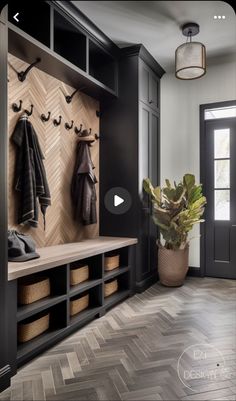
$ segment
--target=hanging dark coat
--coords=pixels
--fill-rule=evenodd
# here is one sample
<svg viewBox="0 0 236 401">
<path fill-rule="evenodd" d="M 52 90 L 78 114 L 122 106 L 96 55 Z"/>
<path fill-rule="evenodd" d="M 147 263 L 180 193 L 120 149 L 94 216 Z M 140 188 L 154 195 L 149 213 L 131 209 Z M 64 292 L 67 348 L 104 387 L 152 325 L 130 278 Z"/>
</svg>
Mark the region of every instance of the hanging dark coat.
<svg viewBox="0 0 236 401">
<path fill-rule="evenodd" d="M 11 138 L 17 147 L 17 155 L 15 173 L 15 189 L 20 192 L 20 198 L 18 214 L 18 224 L 28 224 L 34 227 L 38 227 L 38 206 L 37 197 L 40 205 L 44 220 L 44 228 L 45 226 L 45 216 L 47 207 L 51 204 L 51 199 L 44 166 L 43 161 L 44 157 L 42 153 L 36 133 L 32 125 L 28 120 L 28 116 L 25 114 L 20 117 L 17 123 Z"/>
<path fill-rule="evenodd" d="M 92 162 L 91 157 L 89 146 L 86 141 L 79 141 L 77 145 L 76 152 L 76 159 L 71 186 L 71 190 L 72 202 L 74 210 L 74 218 L 79 222 L 85 225 L 95 224 L 97 222 L 96 199 L 97 201 L 95 184 L 97 183 L 97 180 L 93 170 L 95 168 Z"/>
</svg>

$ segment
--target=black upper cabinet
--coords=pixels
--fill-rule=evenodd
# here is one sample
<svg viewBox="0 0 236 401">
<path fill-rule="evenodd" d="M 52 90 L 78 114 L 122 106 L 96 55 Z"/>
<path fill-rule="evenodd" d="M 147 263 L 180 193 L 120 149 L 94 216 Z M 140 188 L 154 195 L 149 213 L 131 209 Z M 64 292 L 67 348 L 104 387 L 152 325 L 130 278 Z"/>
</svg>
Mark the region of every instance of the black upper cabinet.
<svg viewBox="0 0 236 401">
<path fill-rule="evenodd" d="M 8 18 L 10 22 L 46 46 L 50 47 L 50 6 L 45 2 L 37 2 L 37 8 L 35 2 L 23 1 L 9 1 L 8 8 Z M 19 21 L 19 22 L 13 17 L 18 13 L 16 17 Z"/>
<path fill-rule="evenodd" d="M 79 31 L 77 27 L 71 23 L 59 13 L 56 11 L 54 11 L 54 51 L 84 71 L 86 71 L 86 43 L 87 39 L 85 35 Z"/>
<path fill-rule="evenodd" d="M 120 49 L 107 37 L 70 2 L 56 2 L 42 1 L 31 3 L 24 0 L 19 3 L 16 0 L 9 3 L 9 52 L 25 61 L 30 63 L 40 56 L 41 62 L 37 67 L 58 79 L 81 90 L 89 95 L 101 100 L 117 96 L 117 66 L 120 53 Z M 17 21 L 14 16 L 19 20 Z"/>
<path fill-rule="evenodd" d="M 157 76 L 149 66 L 142 60 L 140 60 L 139 65 L 139 76 L 140 96 L 140 100 L 146 104 L 154 109 L 158 109 L 159 107 L 158 101 L 159 97 L 159 79 Z"/>
<path fill-rule="evenodd" d="M 89 74 L 96 79 L 111 89 L 116 90 L 116 84 L 115 79 L 116 75 L 115 70 L 115 64 L 114 59 L 99 46 L 90 40 L 89 41 Z"/>
</svg>

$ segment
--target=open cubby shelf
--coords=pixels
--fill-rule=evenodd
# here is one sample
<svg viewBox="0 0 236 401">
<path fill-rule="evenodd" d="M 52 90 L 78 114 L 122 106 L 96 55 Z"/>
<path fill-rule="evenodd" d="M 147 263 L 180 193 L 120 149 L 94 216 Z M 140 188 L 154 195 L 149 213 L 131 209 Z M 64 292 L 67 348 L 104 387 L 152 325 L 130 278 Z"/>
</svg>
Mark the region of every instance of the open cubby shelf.
<svg viewBox="0 0 236 401">
<path fill-rule="evenodd" d="M 128 266 L 121 266 L 111 271 L 107 272 L 105 272 L 104 276 L 104 280 L 105 282 L 122 274 L 128 271 L 129 271 L 130 267 Z"/>
<path fill-rule="evenodd" d="M 27 62 L 32 63 L 36 58 L 40 58 L 41 60 L 37 67 L 58 79 L 84 92 L 89 95 L 99 99 L 106 98 L 117 97 L 117 79 L 118 73 L 117 67 L 118 59 L 109 53 L 88 36 L 78 23 L 56 7 L 48 2 L 40 2 L 37 6 L 37 12 L 35 12 L 35 4 L 30 4 L 24 0 L 19 5 L 19 1 L 13 1 L 9 3 L 9 52 Z M 18 12 L 19 23 L 13 17 Z"/>
<path fill-rule="evenodd" d="M 130 292 L 130 274 L 129 270 L 125 272 L 124 272 L 115 278 L 118 282 L 118 291 L 109 296 L 105 298 L 104 299 L 104 305 L 107 309 L 113 306 L 119 302 L 123 299 L 129 296 Z"/>
<path fill-rule="evenodd" d="M 54 11 L 54 51 L 59 54 L 84 71 L 86 71 L 86 67 L 87 63 L 86 53 L 87 39 L 85 35 L 78 30 L 75 25 L 71 23 L 59 13 L 56 11 Z M 76 43 L 76 50 L 71 51 L 70 43 Z"/>
<path fill-rule="evenodd" d="M 51 296 L 47 297 L 28 305 L 22 305 L 18 306 L 17 313 L 17 321 L 19 322 L 34 315 L 59 303 L 66 300 L 68 296 L 64 295 L 60 295 L 62 296 Z"/>
<path fill-rule="evenodd" d="M 18 344 L 17 353 L 17 362 L 18 366 L 20 366 L 46 348 L 51 345 L 52 341 L 56 341 L 61 339 L 63 335 L 66 331 L 66 328 L 62 328 L 60 329 L 50 329 L 46 332 L 40 335 L 35 338 L 24 344 Z"/>
<path fill-rule="evenodd" d="M 105 272 L 104 265 L 104 259 L 107 253 L 96 254 L 82 259 L 78 258 L 77 262 L 73 257 L 73 262 L 67 263 L 64 258 L 62 266 L 45 267 L 45 270 L 34 271 L 33 276 L 44 277 L 49 277 L 51 290 L 50 295 L 27 305 L 18 305 L 16 311 L 17 320 L 16 333 L 17 335 L 17 325 L 30 322 L 50 312 L 50 322 L 48 330 L 27 342 L 17 344 L 17 364 L 20 366 L 42 351 L 90 321 L 96 317 L 101 316 L 114 305 L 126 298 L 132 294 L 131 278 L 132 268 L 132 252 L 133 246 L 124 246 L 114 251 L 120 256 L 120 267 L 109 272 Z M 89 269 L 89 279 L 74 286 L 70 284 L 70 269 L 87 265 Z M 70 316 L 70 302 L 81 297 L 89 293 L 89 303 L 88 307 L 75 315 Z M 104 297 L 104 286 L 108 280 L 118 280 L 118 291 L 107 298 Z M 25 277 L 23 276 L 13 280 L 14 288 L 19 291 L 19 283 Z M 89 250 L 93 249 L 93 253 L 95 249 L 90 247 Z M 28 277 L 32 277 L 31 273 Z"/>
<path fill-rule="evenodd" d="M 70 326 L 82 325 L 83 324 L 90 320 L 97 315 L 99 315 L 101 308 L 99 307 L 93 307 L 89 306 L 86 310 L 83 311 L 78 314 L 71 317 L 70 320 Z"/>
<path fill-rule="evenodd" d="M 113 294 L 106 298 L 105 298 L 104 302 L 104 306 L 107 308 L 111 308 L 113 306 L 126 298 L 130 295 L 130 291 L 128 290 L 118 290 L 117 292 Z"/>
<path fill-rule="evenodd" d="M 73 286 L 70 287 L 70 297 L 72 297 L 81 293 L 92 288 L 97 286 L 98 285 L 102 283 L 102 279 L 98 279 L 96 280 L 88 280 L 77 285 Z"/>
<path fill-rule="evenodd" d="M 116 75 L 116 71 L 115 62 L 113 58 L 99 46 L 94 43 L 89 39 L 89 74 L 94 77 L 94 78 L 108 87 L 115 90 L 116 83 L 115 81 Z"/>
<path fill-rule="evenodd" d="M 24 0 L 19 2 L 18 0 L 13 0 L 8 3 L 8 12 L 9 20 L 12 24 L 16 26 L 26 33 L 46 46 L 50 47 L 50 6 L 45 2 L 37 2 L 37 12 L 35 9 L 35 2 L 31 2 Z M 18 12 L 18 22 L 14 17 Z"/>
<path fill-rule="evenodd" d="M 31 354 L 42 347 L 47 343 L 49 339 L 55 339 L 56 336 L 63 331 L 64 331 L 67 325 L 67 299 L 55 305 L 47 308 L 38 314 L 38 312 L 26 319 L 19 324 L 31 322 L 35 319 L 35 320 L 44 315 L 50 312 L 49 323 L 49 327 L 46 331 L 34 338 L 26 342 L 20 343 L 18 341 L 17 350 L 17 359 L 19 363 L 23 363 L 26 358 Z"/>
</svg>

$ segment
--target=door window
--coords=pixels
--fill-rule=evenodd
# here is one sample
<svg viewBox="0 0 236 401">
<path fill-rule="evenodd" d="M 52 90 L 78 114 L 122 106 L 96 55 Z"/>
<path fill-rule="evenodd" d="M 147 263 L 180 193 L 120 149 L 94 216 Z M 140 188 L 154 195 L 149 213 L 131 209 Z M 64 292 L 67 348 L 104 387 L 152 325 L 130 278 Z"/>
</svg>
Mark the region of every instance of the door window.
<svg viewBox="0 0 236 401">
<path fill-rule="evenodd" d="M 218 129 L 214 130 L 214 201 L 214 220 L 230 220 L 230 129 L 226 128 L 227 129 Z"/>
</svg>

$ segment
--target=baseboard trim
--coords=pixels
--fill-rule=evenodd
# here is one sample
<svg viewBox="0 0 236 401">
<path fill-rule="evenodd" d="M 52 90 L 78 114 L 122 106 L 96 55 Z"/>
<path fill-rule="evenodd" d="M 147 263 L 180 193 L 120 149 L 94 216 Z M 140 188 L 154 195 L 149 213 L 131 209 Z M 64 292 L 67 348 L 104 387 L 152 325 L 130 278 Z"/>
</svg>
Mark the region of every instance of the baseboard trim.
<svg viewBox="0 0 236 401">
<path fill-rule="evenodd" d="M 11 370 L 9 363 L 8 365 L 6 365 L 0 369 L 0 392 L 1 392 L 10 386 Z"/>
<path fill-rule="evenodd" d="M 152 276 L 150 276 L 143 280 L 138 282 L 136 281 L 135 287 L 135 291 L 138 293 L 140 293 L 144 291 L 149 287 L 155 283 L 157 282 L 158 278 L 156 271 Z"/>
<path fill-rule="evenodd" d="M 188 272 L 187 276 L 188 274 L 188 276 L 197 277 L 201 277 L 201 272 L 200 268 L 190 266 Z"/>
</svg>

